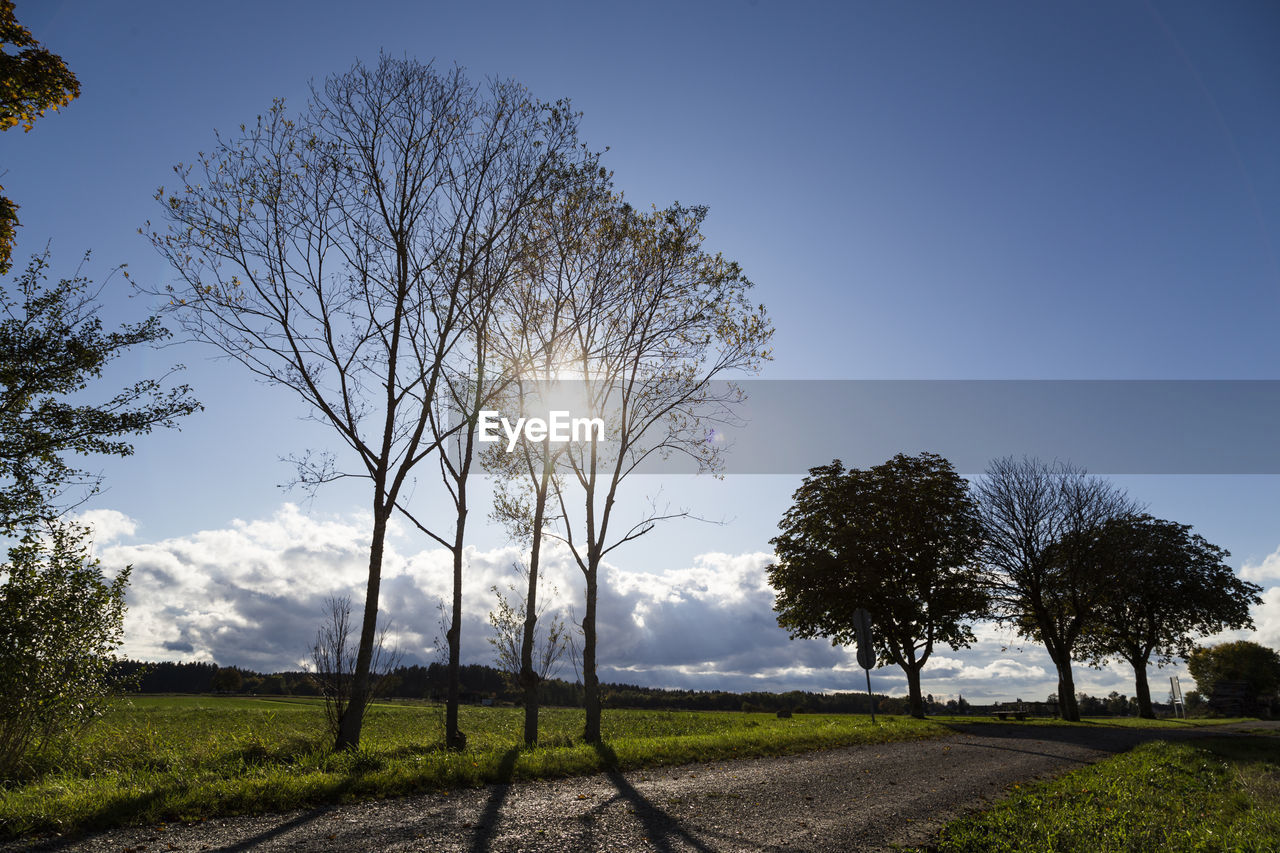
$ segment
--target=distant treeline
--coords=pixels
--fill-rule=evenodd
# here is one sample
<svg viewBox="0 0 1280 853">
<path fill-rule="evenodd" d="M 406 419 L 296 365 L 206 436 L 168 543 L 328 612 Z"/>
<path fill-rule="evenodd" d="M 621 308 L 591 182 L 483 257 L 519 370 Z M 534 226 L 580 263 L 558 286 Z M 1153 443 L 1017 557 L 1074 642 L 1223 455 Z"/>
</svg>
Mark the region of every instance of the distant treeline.
<svg viewBox="0 0 1280 853">
<path fill-rule="evenodd" d="M 782 693 L 676 690 L 625 684 L 602 684 L 602 694 L 606 707 L 642 709 L 832 713 L 868 713 L 868 695 L 858 692 L 822 693 L 791 691 Z M 302 672 L 258 673 L 243 668 L 221 667 L 213 663 L 190 663 L 122 661 L 115 672 L 132 691 L 144 693 L 223 693 L 308 696 L 320 695 L 309 673 Z M 388 678 L 384 694 L 388 697 L 443 700 L 447 685 L 446 668 L 439 663 L 399 667 Z M 461 667 L 462 701 L 476 704 L 486 700 L 503 703 L 519 703 L 520 692 L 511 688 L 503 671 L 481 663 Z M 1081 712 L 1090 715 L 1129 715 L 1137 712 L 1132 699 L 1113 693 L 1105 699 L 1079 694 Z M 541 702 L 552 706 L 573 707 L 582 705 L 582 686 L 558 678 L 543 682 Z M 942 702 L 929 695 L 925 701 L 927 714 L 960 714 L 986 712 L 991 706 L 973 706 L 962 697 Z M 876 711 L 888 714 L 907 713 L 907 698 L 876 694 Z"/>
<path fill-rule="evenodd" d="M 832 713 L 867 713 L 868 700 L 865 693 L 843 693 L 825 694 L 797 691 L 783 693 L 674 690 L 625 684 L 602 684 L 602 696 L 607 707 L 643 709 L 789 711 Z M 191 663 L 122 661 L 115 672 L 131 690 L 143 693 L 224 693 L 313 696 L 320 693 L 308 672 L 259 673 L 237 667 L 220 667 L 213 663 Z M 383 694 L 389 697 L 443 700 L 447 686 L 447 671 L 442 664 L 400 667 L 390 674 Z M 516 702 L 521 698 L 502 671 L 481 663 L 461 667 L 462 700 L 473 703 L 484 701 Z M 582 705 L 582 686 L 560 679 L 550 679 L 542 683 L 542 703 L 570 707 Z M 899 699 L 877 694 L 877 710 L 884 706 L 885 713 L 898 713 Z M 946 712 L 948 707 L 938 703 L 935 712 Z M 952 699 L 950 711 L 956 712 L 956 702 Z M 959 710 L 967 706 L 961 698 Z"/>
</svg>

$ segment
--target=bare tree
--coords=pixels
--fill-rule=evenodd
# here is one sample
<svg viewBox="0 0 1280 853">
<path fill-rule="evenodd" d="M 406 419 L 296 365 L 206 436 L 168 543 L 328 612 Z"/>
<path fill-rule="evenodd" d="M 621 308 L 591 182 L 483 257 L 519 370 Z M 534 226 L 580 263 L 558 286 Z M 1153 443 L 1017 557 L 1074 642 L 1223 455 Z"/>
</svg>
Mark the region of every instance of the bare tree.
<svg viewBox="0 0 1280 853">
<path fill-rule="evenodd" d="M 1039 459 L 1006 457 L 993 461 L 975 486 L 983 524 L 982 559 L 996 616 L 1024 636 L 1043 643 L 1057 671 L 1060 714 L 1067 720 L 1079 720 L 1072 668 L 1072 655 L 1097 606 L 1107 592 L 1109 579 L 1095 553 L 1084 547 L 1087 533 L 1111 520 L 1136 514 L 1140 508 L 1121 489 L 1066 462 L 1047 463 Z"/>
<path fill-rule="evenodd" d="M 752 305 L 745 296 L 751 286 L 738 265 L 702 251 L 700 227 L 707 209 L 676 206 L 644 215 L 619 202 L 598 203 L 594 229 L 575 249 L 584 274 L 570 293 L 565 311 L 572 337 L 567 364 L 578 377 L 591 414 L 605 419 L 607 441 L 584 441 L 565 446 L 565 481 L 554 483 L 561 520 L 557 536 L 567 544 L 585 579 L 582 658 L 586 717 L 584 739 L 595 743 L 601 739 L 596 623 L 599 571 L 603 559 L 616 548 L 652 530 L 660 520 L 689 516 L 688 511 L 660 509 L 657 505 L 626 528 L 613 525 L 619 487 L 648 457 L 684 453 L 704 471 L 718 471 L 722 446 L 707 440 L 707 425 L 731 419 L 742 394 L 733 384 L 713 381 L 735 371 L 755 371 L 769 355 L 766 347 L 773 330 L 763 306 Z"/>
<path fill-rule="evenodd" d="M 292 390 L 304 400 L 314 418 L 333 427 L 353 464 L 342 466 L 332 452 L 297 456 L 298 482 L 307 488 L 350 476 L 368 480 L 372 488 L 372 526 L 367 591 L 351 697 L 336 742 L 340 749 L 358 745 L 375 640 L 381 569 L 388 519 L 400 503 L 415 466 L 438 450 L 445 436 L 431 428 L 432 411 L 448 361 L 501 281 L 488 274 L 488 263 L 520 228 L 525 209 L 539 203 L 563 152 L 575 149 L 576 118 L 560 104 L 538 104 L 513 81 L 474 85 L 457 69 L 442 73 L 415 61 L 383 57 L 374 69 L 358 63 L 348 72 L 325 80 L 300 116 L 289 118 L 281 101 L 233 140 L 219 138 L 212 154 L 200 155 L 195 166 L 177 166 L 180 188 L 174 194 L 159 193 L 170 223 L 166 234 L 153 233 L 152 241 L 180 275 L 168 292 L 187 333 L 217 346 L 260 378 Z"/>
<path fill-rule="evenodd" d="M 334 737 L 338 737 L 352 699 L 356 678 L 358 655 L 358 641 L 352 637 L 351 612 L 351 600 L 349 596 L 326 598 L 323 607 L 324 619 L 317 633 L 311 651 L 313 678 L 323 698 L 327 729 Z M 390 673 L 398 666 L 401 656 L 399 649 L 386 647 L 388 626 L 384 625 L 378 632 L 370 665 L 369 690 L 370 700 L 383 692 L 390 682 Z"/>
</svg>

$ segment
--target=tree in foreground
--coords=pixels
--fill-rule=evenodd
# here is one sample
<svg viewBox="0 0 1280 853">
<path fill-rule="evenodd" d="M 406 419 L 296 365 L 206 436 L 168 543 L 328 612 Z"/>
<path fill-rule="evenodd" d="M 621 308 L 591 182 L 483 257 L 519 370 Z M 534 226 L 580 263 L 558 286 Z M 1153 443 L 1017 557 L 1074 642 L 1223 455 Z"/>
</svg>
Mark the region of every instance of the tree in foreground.
<svg viewBox="0 0 1280 853">
<path fill-rule="evenodd" d="M 1201 694 L 1208 698 L 1213 695 L 1214 685 L 1221 681 L 1248 682 L 1254 697 L 1274 697 L 1280 689 L 1280 652 L 1252 641 L 1241 640 L 1194 648 L 1187 658 L 1188 668 Z"/>
<path fill-rule="evenodd" d="M 560 538 L 568 547 L 584 577 L 585 597 L 582 630 L 582 657 L 585 713 L 584 739 L 591 744 L 601 740 L 601 703 L 597 665 L 597 610 L 600 567 L 607 554 L 650 531 L 661 520 L 688 516 L 688 511 L 654 507 L 628 525 L 615 516 L 620 487 L 647 459 L 678 453 L 694 461 L 700 471 L 717 471 L 722 447 L 708 440 L 708 425 L 730 419 L 743 393 L 725 378 L 739 372 L 755 372 L 769 356 L 767 346 L 773 331 L 764 308 L 746 299 L 751 286 L 738 265 L 702 249 L 705 208 L 672 207 L 645 215 L 615 200 L 597 199 L 594 227 L 574 248 L 576 279 L 562 311 L 570 336 L 558 370 L 573 376 L 587 414 L 604 420 L 604 439 L 566 443 L 560 465 L 564 478 L 554 480 Z"/>
<path fill-rule="evenodd" d="M 129 567 L 107 581 L 97 561 L 88 554 L 88 530 L 70 523 L 55 520 L 41 534 L 29 533 L 9 551 L 9 562 L 0 567 L 0 697 L 0 781 L 18 773 L 25 758 L 57 736 L 71 734 L 103 712 L 111 695 L 111 672 L 121 640 Z"/>
<path fill-rule="evenodd" d="M 0 285 L 0 458 L 0 534 L 39 528 L 97 492 L 101 478 L 68 462 L 68 455 L 129 455 L 134 451 L 126 436 L 149 433 L 155 426 L 174 427 L 180 418 L 200 408 L 185 384 L 166 389 L 163 378 L 138 381 L 99 403 L 84 401 L 108 364 L 134 346 L 159 343 L 170 337 L 156 316 L 106 332 L 99 317 L 98 288 L 82 275 L 48 284 L 48 255 L 35 256 L 12 291 Z"/>
<path fill-rule="evenodd" d="M 828 637 L 834 645 L 848 645 L 855 637 L 854 611 L 861 606 L 871 613 L 876 652 L 882 662 L 900 665 L 908 678 L 910 714 L 924 717 L 919 673 L 937 645 L 966 648 L 974 639 L 967 621 L 983 613 L 987 604 L 975 558 L 980 543 L 981 525 L 966 483 L 945 458 L 929 452 L 915 456 L 901 455 L 867 470 L 845 469 L 840 461 L 810 469 L 780 525 L 782 533 L 772 540 L 777 561 L 768 568 L 769 583 L 775 588 L 778 622 L 794 637 Z"/>
<path fill-rule="evenodd" d="M 503 309 L 514 332 L 503 341 L 501 359 L 511 380 L 505 387 L 501 409 L 521 415 L 546 416 L 563 387 L 576 384 L 571 380 L 560 382 L 559 375 L 577 339 L 578 330 L 567 322 L 573 292 L 599 277 L 608 267 L 607 241 L 591 240 L 602 205 L 607 205 L 611 191 L 608 175 L 591 160 L 563 188 L 559 196 L 541 211 L 522 257 L 520 285 L 509 292 Z M 521 569 L 525 585 L 523 603 L 508 609 L 523 616 L 519 642 L 513 650 L 519 663 L 516 681 L 523 693 L 524 717 L 523 733 L 526 746 L 533 747 L 538 741 L 541 684 L 548 673 L 546 653 L 560 641 L 574 649 L 575 632 L 565 630 L 558 616 L 549 633 L 538 624 L 545 608 L 538 601 L 546 532 L 557 520 L 553 501 L 564 478 L 558 469 L 565 448 L 554 443 L 528 441 L 522 435 L 511 450 L 496 444 L 483 453 L 486 468 L 498 481 L 491 517 L 506 528 L 512 540 L 528 547 L 528 560 Z M 600 255 L 590 248 L 607 249 Z"/>
<path fill-rule="evenodd" d="M 1085 532 L 1081 550 L 1088 551 L 1110 582 L 1079 642 L 1079 653 L 1099 666 L 1113 655 L 1127 661 L 1134 670 L 1139 716 L 1154 718 L 1146 670 L 1153 655 L 1161 665 L 1191 654 L 1193 637 L 1215 634 L 1228 629 L 1252 628 L 1250 606 L 1261 603 L 1259 586 L 1240 579 L 1224 561 L 1229 553 L 1191 532 L 1191 526 L 1141 515 L 1114 519 L 1094 530 Z"/>
<path fill-rule="evenodd" d="M 1109 593 L 1112 582 L 1094 551 L 1087 547 L 1087 534 L 1112 520 L 1136 514 L 1137 506 L 1122 490 L 1066 462 L 1047 463 L 1038 459 L 1008 457 L 995 460 L 975 485 L 983 526 L 983 543 L 980 558 L 986 569 L 985 580 L 996 616 L 1021 635 L 1043 643 L 1058 673 L 1059 710 L 1064 720 L 1079 721 L 1072 666 L 1073 654 L 1100 601 Z"/>
<path fill-rule="evenodd" d="M 474 85 L 457 69 L 443 73 L 415 61 L 384 56 L 373 69 L 360 63 L 314 88 L 307 108 L 291 119 L 280 101 L 235 139 L 223 139 L 193 167 L 177 167 L 180 186 L 174 194 L 159 193 L 170 225 L 151 239 L 180 276 L 168 293 L 186 330 L 237 360 L 257 377 L 299 395 L 315 419 L 331 427 L 345 454 L 300 454 L 298 478 L 307 487 L 351 476 L 369 482 L 372 512 L 367 585 L 351 696 L 335 746 L 356 748 L 370 694 L 370 666 L 375 651 L 381 572 L 388 521 L 400 503 L 417 465 L 440 449 L 441 436 L 431 430 L 431 414 L 448 358 L 468 332 L 474 308 L 492 299 L 501 282 L 486 274 L 492 251 L 512 239 L 529 207 L 539 204 L 557 172 L 559 156 L 576 147 L 576 117 L 558 106 L 539 103 L 511 80 Z"/>
</svg>

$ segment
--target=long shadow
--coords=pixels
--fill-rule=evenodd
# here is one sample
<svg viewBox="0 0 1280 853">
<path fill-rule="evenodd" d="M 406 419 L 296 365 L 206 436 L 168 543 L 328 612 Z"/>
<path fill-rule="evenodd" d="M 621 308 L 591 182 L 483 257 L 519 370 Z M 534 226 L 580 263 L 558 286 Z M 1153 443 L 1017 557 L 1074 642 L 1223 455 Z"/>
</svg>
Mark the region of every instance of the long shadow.
<svg viewBox="0 0 1280 853">
<path fill-rule="evenodd" d="M 635 815 L 643 824 L 649 841 L 657 851 L 675 851 L 673 843 L 679 840 L 696 850 L 711 853 L 712 848 L 682 828 L 677 819 L 653 803 L 631 785 L 618 769 L 619 762 L 615 752 L 606 744 L 602 742 L 593 745 L 606 766 L 605 775 L 617 790 L 620 797 L 630 803 Z"/>
<path fill-rule="evenodd" d="M 513 772 L 520 753 L 519 747 L 513 747 L 504 753 L 498 768 L 497 774 L 500 781 L 490 786 L 489 797 L 480 816 L 477 820 L 475 831 L 470 847 L 472 853 L 487 853 L 496 830 L 501 809 L 509 794 Z"/>
<path fill-rule="evenodd" d="M 324 807 L 310 810 L 290 820 L 270 828 L 258 834 L 234 843 L 213 849 L 219 853 L 237 853 L 255 848 L 259 845 L 316 820 L 333 811 L 333 807 Z"/>
<path fill-rule="evenodd" d="M 265 842 L 318 819 L 332 811 L 334 807 L 328 806 L 310 810 L 298 816 L 249 838 L 224 846 L 210 849 L 219 853 L 233 853 L 252 849 Z M 69 836 L 36 841 L 24 849 L 41 853 L 79 848 L 96 835 L 117 830 L 135 830 L 141 833 L 148 833 L 148 827 L 109 827 L 104 829 L 92 830 L 82 834 L 73 834 Z M 158 837 L 154 838 L 149 837 L 142 842 L 144 846 L 162 840 Z M 153 793 L 150 798 L 154 799 L 159 797 L 162 793 Z M 10 841 L 20 843 L 23 839 L 11 839 Z"/>
</svg>

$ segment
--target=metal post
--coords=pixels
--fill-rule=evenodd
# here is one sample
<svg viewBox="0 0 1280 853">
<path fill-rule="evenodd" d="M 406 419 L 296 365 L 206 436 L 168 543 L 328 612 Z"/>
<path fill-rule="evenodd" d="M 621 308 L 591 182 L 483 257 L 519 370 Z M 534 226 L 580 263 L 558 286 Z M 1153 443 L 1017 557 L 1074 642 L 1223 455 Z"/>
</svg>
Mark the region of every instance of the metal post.
<svg viewBox="0 0 1280 853">
<path fill-rule="evenodd" d="M 871 717 L 871 721 L 875 724 L 875 718 L 874 697 L 872 693 L 870 679 L 870 669 L 865 669 L 864 671 L 866 675 L 867 687 Z"/>
</svg>

